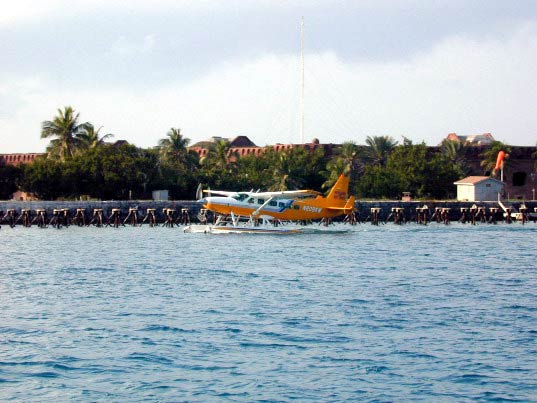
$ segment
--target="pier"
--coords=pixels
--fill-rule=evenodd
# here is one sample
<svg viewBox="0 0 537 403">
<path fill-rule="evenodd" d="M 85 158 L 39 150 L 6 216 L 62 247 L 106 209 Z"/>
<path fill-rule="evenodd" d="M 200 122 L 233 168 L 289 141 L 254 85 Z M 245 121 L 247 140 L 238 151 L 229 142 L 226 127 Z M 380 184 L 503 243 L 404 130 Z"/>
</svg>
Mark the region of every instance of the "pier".
<svg viewBox="0 0 537 403">
<path fill-rule="evenodd" d="M 41 201 L 24 202 L 14 201 L 1 201 L 0 206 L 0 227 L 29 227 L 33 226 L 61 228 L 73 225 L 81 227 L 85 226 L 108 227 L 118 228 L 124 226 L 160 226 L 170 228 L 184 226 L 193 223 L 207 223 L 209 212 L 197 201 L 103 201 L 87 202 Z M 532 201 L 508 203 L 504 202 L 460 202 L 416 201 L 412 202 L 392 201 L 357 201 L 352 215 L 338 217 L 335 221 L 354 225 L 368 222 L 376 226 L 391 223 L 396 225 L 413 224 L 423 225 L 438 224 L 448 225 L 452 222 L 472 225 L 506 223 L 504 224 L 519 223 L 523 225 L 537 220 L 537 202 Z M 366 217 L 362 222 L 359 217 Z"/>
</svg>

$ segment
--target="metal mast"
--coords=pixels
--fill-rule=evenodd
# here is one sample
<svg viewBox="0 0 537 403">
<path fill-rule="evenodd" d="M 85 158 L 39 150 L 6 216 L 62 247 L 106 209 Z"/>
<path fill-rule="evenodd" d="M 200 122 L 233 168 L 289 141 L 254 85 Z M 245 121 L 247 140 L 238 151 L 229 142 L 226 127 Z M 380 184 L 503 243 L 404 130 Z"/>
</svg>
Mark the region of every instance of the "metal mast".
<svg viewBox="0 0 537 403">
<path fill-rule="evenodd" d="M 301 24 L 301 78 L 300 101 L 300 138 L 301 144 L 304 144 L 304 94 L 305 90 L 304 67 L 304 17 L 302 17 Z"/>
</svg>

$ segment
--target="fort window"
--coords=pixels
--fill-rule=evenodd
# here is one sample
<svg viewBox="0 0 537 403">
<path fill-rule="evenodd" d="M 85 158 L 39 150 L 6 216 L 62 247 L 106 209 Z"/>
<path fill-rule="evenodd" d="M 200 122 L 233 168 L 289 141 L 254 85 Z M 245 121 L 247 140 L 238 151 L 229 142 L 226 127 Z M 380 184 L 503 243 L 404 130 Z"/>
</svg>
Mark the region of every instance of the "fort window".
<svg viewBox="0 0 537 403">
<path fill-rule="evenodd" d="M 512 180 L 513 186 L 524 186 L 526 182 L 527 174 L 524 172 L 514 172 L 513 175 Z"/>
</svg>

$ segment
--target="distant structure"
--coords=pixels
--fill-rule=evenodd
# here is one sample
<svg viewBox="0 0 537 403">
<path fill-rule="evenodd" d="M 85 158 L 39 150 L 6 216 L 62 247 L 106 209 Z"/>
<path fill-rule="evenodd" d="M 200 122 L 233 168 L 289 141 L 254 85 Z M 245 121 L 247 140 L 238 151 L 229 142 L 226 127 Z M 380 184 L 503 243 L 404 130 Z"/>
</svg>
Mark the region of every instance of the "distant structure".
<svg viewBox="0 0 537 403">
<path fill-rule="evenodd" d="M 16 153 L 12 154 L 0 154 L 0 165 L 4 164 L 7 165 L 11 165 L 16 166 L 16 165 L 32 163 L 38 157 L 46 155 L 45 153 Z"/>
<path fill-rule="evenodd" d="M 496 179 L 486 176 L 470 176 L 453 183 L 457 186 L 457 201 L 493 201 L 498 200 L 498 194 L 503 192 L 504 183 Z"/>
<path fill-rule="evenodd" d="M 520 146 L 511 146 L 511 151 L 505 165 L 504 174 L 503 194 L 506 198 L 524 200 L 535 200 L 537 192 L 536 147 Z M 340 146 L 339 144 L 321 144 L 318 138 L 314 138 L 310 142 L 302 144 L 285 144 L 277 143 L 272 145 L 258 146 L 246 136 L 237 136 L 233 138 L 212 137 L 207 140 L 196 143 L 187 149 L 197 153 L 201 159 L 206 157 L 210 148 L 220 141 L 225 141 L 229 143 L 229 151 L 228 158 L 231 162 L 238 158 L 250 155 L 260 156 L 269 150 L 273 150 L 277 152 L 287 151 L 298 148 L 312 151 L 321 148 L 328 160 Z M 449 133 L 445 139 L 463 143 L 465 147 L 462 151 L 464 161 L 468 168 L 467 174 L 473 177 L 489 177 L 492 173 L 481 165 L 483 158 L 483 153 L 486 149 L 495 139 L 490 133 L 460 136 L 455 133 Z M 17 165 L 31 163 L 46 153 L 15 153 L 13 154 L 0 154 L 0 166 L 7 165 Z M 427 148 L 430 154 L 441 152 L 439 146 L 432 146 Z M 129 143 L 124 140 L 117 140 L 113 145 L 118 146 Z M 25 195 L 16 195 L 16 199 L 25 198 Z M 474 185 L 478 188 L 483 185 L 479 182 Z M 365 144 L 357 147 L 366 148 Z M 463 182 L 466 178 L 457 182 Z"/>
<path fill-rule="evenodd" d="M 304 148 L 309 150 L 313 150 L 319 147 L 323 147 L 326 153 L 330 156 L 332 149 L 337 145 L 331 144 L 325 144 L 321 145 L 318 139 L 314 138 L 310 143 L 300 144 L 285 144 L 277 143 L 273 145 L 268 145 L 263 147 L 259 147 L 246 136 L 238 136 L 232 139 L 220 137 L 212 137 L 207 140 L 201 141 L 189 147 L 189 150 L 195 151 L 201 159 L 208 154 L 210 147 L 220 141 L 225 141 L 229 143 L 229 156 L 230 160 L 234 159 L 237 156 L 241 157 L 249 155 L 253 155 L 258 156 L 270 149 L 278 152 L 285 151 L 295 148 Z"/>
<path fill-rule="evenodd" d="M 488 145 L 492 144 L 495 140 L 491 133 L 478 134 L 472 135 L 461 136 L 454 133 L 449 133 L 446 139 L 452 141 L 460 142 L 468 146 L 481 146 Z"/>
</svg>

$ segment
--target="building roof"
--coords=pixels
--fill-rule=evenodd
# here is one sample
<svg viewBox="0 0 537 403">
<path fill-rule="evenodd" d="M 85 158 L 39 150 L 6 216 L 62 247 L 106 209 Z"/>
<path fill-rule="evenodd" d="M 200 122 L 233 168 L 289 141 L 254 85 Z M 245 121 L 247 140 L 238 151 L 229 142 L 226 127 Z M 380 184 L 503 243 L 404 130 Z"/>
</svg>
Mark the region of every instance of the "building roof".
<svg viewBox="0 0 537 403">
<path fill-rule="evenodd" d="M 238 136 L 236 137 L 230 141 L 230 147 L 258 147 L 246 136 Z"/>
<path fill-rule="evenodd" d="M 232 139 L 222 137 L 214 136 L 208 139 L 200 141 L 190 146 L 190 148 L 209 148 L 214 144 L 220 141 L 224 141 L 228 143 L 231 148 L 240 147 L 258 147 L 246 136 L 237 136 Z"/>
<path fill-rule="evenodd" d="M 446 139 L 452 141 L 456 141 L 470 145 L 475 145 L 479 146 L 492 144 L 491 143 L 495 140 L 491 133 L 487 133 L 470 135 L 458 135 L 455 133 L 449 133 Z"/>
<path fill-rule="evenodd" d="M 503 184 L 504 183 L 494 178 L 492 178 L 488 176 L 469 176 L 453 183 L 456 185 L 475 185 L 481 182 L 488 180 L 494 181 Z"/>
</svg>

